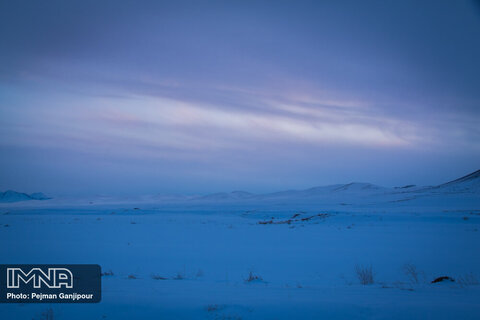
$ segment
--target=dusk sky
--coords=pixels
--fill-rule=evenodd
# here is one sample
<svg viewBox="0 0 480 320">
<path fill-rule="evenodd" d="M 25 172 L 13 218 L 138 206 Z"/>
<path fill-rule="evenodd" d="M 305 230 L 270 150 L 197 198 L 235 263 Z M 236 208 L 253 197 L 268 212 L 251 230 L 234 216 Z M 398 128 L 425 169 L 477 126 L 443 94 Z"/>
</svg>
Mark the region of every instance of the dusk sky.
<svg viewBox="0 0 480 320">
<path fill-rule="evenodd" d="M 11 189 L 26 192 L 40 191 L 49 194 L 92 194 L 201 193 L 238 190 L 265 192 L 358 181 L 388 186 L 438 184 L 480 169 L 480 3 L 473 1 L 108 1 L 0 1 L 0 191 Z"/>
</svg>

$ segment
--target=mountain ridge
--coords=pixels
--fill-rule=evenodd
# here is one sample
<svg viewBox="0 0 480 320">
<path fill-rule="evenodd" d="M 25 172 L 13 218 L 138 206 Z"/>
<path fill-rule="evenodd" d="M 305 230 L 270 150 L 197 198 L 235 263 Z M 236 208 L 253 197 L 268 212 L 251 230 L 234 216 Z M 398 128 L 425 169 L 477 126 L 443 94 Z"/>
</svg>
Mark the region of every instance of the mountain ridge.
<svg viewBox="0 0 480 320">
<path fill-rule="evenodd" d="M 51 199 L 51 198 L 40 192 L 32 193 L 30 194 L 19 192 L 12 190 L 8 190 L 4 192 L 0 192 L 0 202 L 17 202 L 21 201 L 38 200 L 46 200 Z"/>
<path fill-rule="evenodd" d="M 294 197 L 309 198 L 317 196 L 323 196 L 347 193 L 371 194 L 380 193 L 414 193 L 444 188 L 451 192 L 480 192 L 480 170 L 476 171 L 445 183 L 434 186 L 417 186 L 412 184 L 401 187 L 385 187 L 366 182 L 354 182 L 343 184 L 337 184 L 313 187 L 305 189 L 279 191 L 271 193 L 259 194 L 255 194 L 243 191 L 235 191 L 231 192 L 215 193 L 199 197 L 194 200 L 232 200 L 255 199 L 272 199 L 286 197 Z M 241 192 L 242 196 L 237 195 Z"/>
</svg>

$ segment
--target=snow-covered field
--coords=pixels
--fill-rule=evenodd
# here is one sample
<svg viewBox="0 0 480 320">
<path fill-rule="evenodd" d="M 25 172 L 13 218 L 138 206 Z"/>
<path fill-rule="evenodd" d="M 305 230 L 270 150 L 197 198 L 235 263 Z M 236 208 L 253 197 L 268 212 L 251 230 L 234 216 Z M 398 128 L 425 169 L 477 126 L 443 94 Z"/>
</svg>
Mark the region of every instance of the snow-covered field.
<svg viewBox="0 0 480 320">
<path fill-rule="evenodd" d="M 50 309 L 54 319 L 480 319 L 480 172 L 464 178 L 436 187 L 383 188 L 369 184 L 348 184 L 263 195 L 238 192 L 198 197 L 175 197 L 153 196 L 134 199 L 95 198 L 89 199 L 56 199 L 0 203 L 0 255 L 2 263 L 100 263 L 103 272 L 113 272 L 102 278 L 102 303 L 96 304 L 0 304 L 0 319 L 46 319 L 45 312 Z M 356 267 L 371 267 L 373 272 L 373 284 L 362 285 L 356 273 Z M 455 278 L 454 282 L 430 283 L 440 275 Z"/>
</svg>

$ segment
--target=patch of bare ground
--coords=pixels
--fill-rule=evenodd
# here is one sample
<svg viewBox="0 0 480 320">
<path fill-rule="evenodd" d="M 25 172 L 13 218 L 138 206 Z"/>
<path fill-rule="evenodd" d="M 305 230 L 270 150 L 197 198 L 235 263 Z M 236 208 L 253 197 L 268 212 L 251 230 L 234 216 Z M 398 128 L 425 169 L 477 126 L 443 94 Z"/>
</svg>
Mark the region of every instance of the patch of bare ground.
<svg viewBox="0 0 480 320">
<path fill-rule="evenodd" d="M 320 213 L 318 214 L 305 217 L 300 217 L 300 213 L 295 213 L 290 219 L 284 220 L 280 220 L 276 221 L 273 219 L 269 220 L 259 221 L 258 224 L 266 225 L 269 224 L 291 224 L 297 222 L 306 222 L 310 221 L 314 219 L 324 219 L 330 216 L 331 216 L 331 214 L 325 213 Z"/>
</svg>

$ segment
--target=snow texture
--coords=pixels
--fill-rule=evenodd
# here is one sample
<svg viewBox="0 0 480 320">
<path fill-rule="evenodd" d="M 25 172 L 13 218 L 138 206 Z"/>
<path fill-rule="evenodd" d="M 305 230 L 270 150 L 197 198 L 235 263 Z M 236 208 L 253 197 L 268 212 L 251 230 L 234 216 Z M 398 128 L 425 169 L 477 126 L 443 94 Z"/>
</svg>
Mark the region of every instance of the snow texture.
<svg viewBox="0 0 480 320">
<path fill-rule="evenodd" d="M 259 195 L 239 191 L 205 196 L 171 196 L 159 195 L 125 198 L 106 197 L 80 198 L 55 198 L 43 201 L 23 201 L 34 196 L 11 192 L 4 193 L 1 197 L 17 201 L 0 203 L 0 255 L 5 263 L 99 263 L 104 273 L 102 303 L 89 305 L 53 304 L 0 304 L 1 319 L 43 319 L 46 312 L 55 319 L 480 319 L 480 175 L 478 171 L 459 179 L 433 187 L 408 186 L 397 188 L 385 188 L 366 183 L 353 183 Z M 434 281 L 441 278 L 450 281 Z"/>
</svg>

